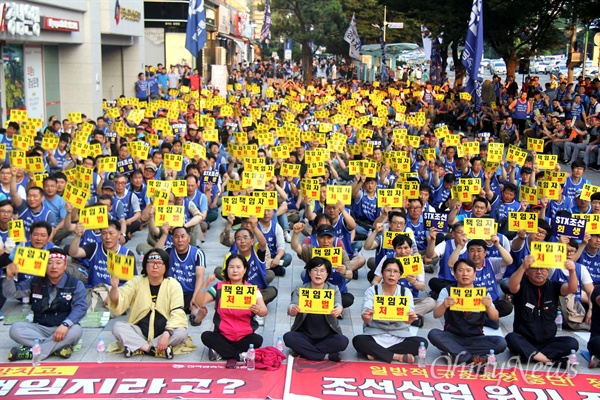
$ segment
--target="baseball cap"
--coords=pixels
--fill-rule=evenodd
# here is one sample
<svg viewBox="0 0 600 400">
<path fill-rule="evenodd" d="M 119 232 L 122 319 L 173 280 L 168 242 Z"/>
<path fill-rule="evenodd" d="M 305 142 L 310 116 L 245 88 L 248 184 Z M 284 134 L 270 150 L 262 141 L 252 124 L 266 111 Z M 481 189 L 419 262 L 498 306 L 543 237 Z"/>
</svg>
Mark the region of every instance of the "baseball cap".
<svg viewBox="0 0 600 400">
<path fill-rule="evenodd" d="M 315 231 L 316 236 L 323 236 L 328 235 L 333 237 L 335 236 L 335 232 L 334 228 L 330 225 L 322 225 L 317 228 L 316 233 Z"/>
<path fill-rule="evenodd" d="M 157 171 L 157 167 L 156 164 L 150 161 L 144 164 L 144 169 L 151 169 L 156 172 Z"/>
<path fill-rule="evenodd" d="M 109 180 L 108 180 L 103 183 L 102 187 L 103 191 L 105 189 L 109 189 L 113 191 L 113 192 L 116 191 L 115 188 L 115 184 L 113 181 Z"/>
</svg>

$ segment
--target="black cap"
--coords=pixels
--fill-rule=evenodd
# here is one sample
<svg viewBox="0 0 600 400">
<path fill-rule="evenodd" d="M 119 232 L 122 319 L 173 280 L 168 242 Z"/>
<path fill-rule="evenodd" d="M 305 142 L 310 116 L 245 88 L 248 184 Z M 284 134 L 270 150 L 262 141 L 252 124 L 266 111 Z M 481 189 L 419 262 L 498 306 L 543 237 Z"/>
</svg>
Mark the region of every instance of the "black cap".
<svg viewBox="0 0 600 400">
<path fill-rule="evenodd" d="M 328 235 L 334 237 L 335 237 L 335 232 L 334 228 L 330 225 L 322 225 L 317 228 L 316 233 L 315 231 L 316 236 L 323 236 Z"/>
</svg>

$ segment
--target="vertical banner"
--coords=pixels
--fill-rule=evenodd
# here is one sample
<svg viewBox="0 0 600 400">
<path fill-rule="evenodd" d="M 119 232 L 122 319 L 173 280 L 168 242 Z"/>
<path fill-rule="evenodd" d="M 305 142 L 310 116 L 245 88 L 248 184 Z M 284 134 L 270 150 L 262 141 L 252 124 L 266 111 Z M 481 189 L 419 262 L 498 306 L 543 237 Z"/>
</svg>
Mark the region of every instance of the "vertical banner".
<svg viewBox="0 0 600 400">
<path fill-rule="evenodd" d="M 40 118 L 45 122 L 45 111 L 44 88 L 43 70 L 42 47 L 38 45 L 25 45 L 24 50 L 25 74 L 24 72 L 25 83 L 24 81 L 26 108 L 28 112 L 28 116 L 32 118 Z"/>
<path fill-rule="evenodd" d="M 481 95 L 481 84 L 484 80 L 480 70 L 481 63 L 483 56 L 483 19 L 482 0 L 473 0 L 465 45 L 462 55 L 462 63 L 466 69 L 469 79 L 466 88 L 466 92 L 470 93 L 474 100 L 474 103 L 479 103 Z"/>
<path fill-rule="evenodd" d="M 211 65 L 211 80 L 214 87 L 219 89 L 221 94 L 227 93 L 226 89 L 227 85 L 228 74 L 226 65 Z"/>
</svg>

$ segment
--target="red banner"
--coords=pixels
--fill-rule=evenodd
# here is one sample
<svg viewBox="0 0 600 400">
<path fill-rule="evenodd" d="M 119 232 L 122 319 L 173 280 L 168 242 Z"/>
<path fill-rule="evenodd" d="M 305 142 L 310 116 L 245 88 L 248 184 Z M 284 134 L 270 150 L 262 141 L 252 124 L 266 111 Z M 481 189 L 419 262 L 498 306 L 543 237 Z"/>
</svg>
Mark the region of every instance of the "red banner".
<svg viewBox="0 0 600 400">
<path fill-rule="evenodd" d="M 224 363 L 155 363 L 124 362 L 120 363 L 75 363 L 43 364 L 39 367 L 23 364 L 0 364 L 0 397 L 36 399 L 108 398 L 231 398 L 282 399 L 283 395 L 285 375 L 285 366 L 275 371 L 256 370 L 248 372 L 244 366 L 237 369 L 226 369 Z"/>
<path fill-rule="evenodd" d="M 491 376 L 475 374 L 463 366 L 441 365 L 431 366 L 421 369 L 415 365 L 393 364 L 385 364 L 377 362 L 349 362 L 335 363 L 327 361 L 313 362 L 296 358 L 288 369 L 289 391 L 286 387 L 285 398 L 291 398 L 295 395 L 321 399 L 362 398 L 389 399 L 415 399 L 430 400 L 461 399 L 530 400 L 536 399 L 565 400 L 600 400 L 600 375 L 579 374 L 570 378 L 565 371 L 538 365 L 531 365 L 522 370 L 515 368 L 499 369 Z"/>
</svg>

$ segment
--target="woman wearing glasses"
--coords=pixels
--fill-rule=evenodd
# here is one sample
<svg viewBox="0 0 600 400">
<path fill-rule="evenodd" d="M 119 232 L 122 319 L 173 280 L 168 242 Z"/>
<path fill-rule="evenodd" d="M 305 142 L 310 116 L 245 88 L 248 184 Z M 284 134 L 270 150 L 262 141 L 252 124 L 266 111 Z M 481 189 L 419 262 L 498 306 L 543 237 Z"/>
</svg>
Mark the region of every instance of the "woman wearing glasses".
<svg viewBox="0 0 600 400">
<path fill-rule="evenodd" d="M 169 359 L 173 359 L 173 347 L 183 343 L 187 339 L 188 333 L 187 317 L 184 311 L 184 300 L 183 291 L 178 281 L 172 277 L 168 277 L 169 263 L 169 256 L 164 250 L 155 248 L 146 253 L 143 260 L 141 274 L 119 287 L 119 277 L 111 275 L 111 287 L 108 306 L 111 312 L 117 317 L 129 309 L 128 322 L 117 321 L 114 326 L 112 332 L 114 336 L 125 348 L 125 357 L 129 358 L 134 355 L 148 354 Z"/>
<path fill-rule="evenodd" d="M 348 345 L 349 339 L 343 335 L 337 319 L 343 311 L 340 291 L 336 286 L 328 284 L 327 280 L 332 271 L 331 261 L 316 256 L 308 262 L 305 268 L 310 281 L 294 290 L 291 303 L 288 309 L 288 315 L 295 317 L 295 319 L 290 332 L 286 333 L 283 338 L 286 346 L 290 348 L 290 355 L 298 355 L 307 359 L 318 361 L 322 360 L 327 356 L 330 361 L 339 362 L 341 358 L 340 352 L 344 351 Z M 327 314 L 322 314 L 315 310 L 311 311 L 306 309 L 302 312 L 300 306 L 300 295 L 307 291 L 315 299 L 319 296 L 321 307 L 326 309 L 325 303 L 333 309 Z M 333 290 L 333 296 L 329 296 L 330 292 L 314 292 L 313 289 Z M 304 300 L 302 306 L 307 305 Z"/>
</svg>

